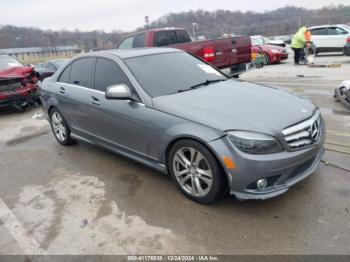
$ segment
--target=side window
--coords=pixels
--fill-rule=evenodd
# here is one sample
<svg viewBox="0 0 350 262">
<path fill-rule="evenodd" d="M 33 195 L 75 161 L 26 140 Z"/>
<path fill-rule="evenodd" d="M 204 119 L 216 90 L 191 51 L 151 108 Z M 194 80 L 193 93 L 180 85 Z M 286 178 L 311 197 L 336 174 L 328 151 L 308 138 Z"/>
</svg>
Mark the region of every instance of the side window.
<svg viewBox="0 0 350 262">
<path fill-rule="evenodd" d="M 314 35 L 327 35 L 327 28 L 315 28 L 317 29 L 312 29 L 310 30 L 313 36 Z"/>
<path fill-rule="evenodd" d="M 92 58 L 90 57 L 88 58 L 82 58 L 77 60 L 72 63 L 71 68 L 69 80 L 69 83 L 72 84 L 81 86 L 89 88 L 91 88 L 91 78 L 92 74 L 93 66 L 95 62 L 96 58 Z"/>
<path fill-rule="evenodd" d="M 328 30 L 328 35 L 339 35 L 346 34 L 348 33 L 344 30 L 340 28 L 336 27 L 330 27 Z"/>
<path fill-rule="evenodd" d="M 168 33 L 167 31 L 170 43 L 171 44 L 177 44 L 178 42 L 177 40 L 175 31 L 169 31 Z"/>
<path fill-rule="evenodd" d="M 134 48 L 141 47 L 145 47 L 145 41 L 146 33 L 142 33 L 142 34 L 135 35 L 133 42 L 133 46 Z"/>
<path fill-rule="evenodd" d="M 71 66 L 70 64 L 69 66 L 67 66 L 61 74 L 58 80 L 58 82 L 64 83 L 68 83 L 69 81 L 69 77 Z"/>
<path fill-rule="evenodd" d="M 104 92 L 106 91 L 107 87 L 114 85 L 121 84 L 125 84 L 129 86 L 131 89 L 131 84 L 128 78 L 120 67 L 117 63 L 111 60 L 100 58 L 97 59 L 97 60 L 95 72 L 95 89 Z"/>
<path fill-rule="evenodd" d="M 132 37 L 129 37 L 122 41 L 119 46 L 119 49 L 129 49 L 133 47 L 134 36 L 130 36 Z"/>
<path fill-rule="evenodd" d="M 184 43 L 191 42 L 191 40 L 188 34 L 186 33 L 188 32 L 182 31 L 178 31 L 176 32 L 177 38 L 177 43 Z"/>
<path fill-rule="evenodd" d="M 166 31 L 162 31 L 164 32 L 156 32 L 155 35 L 155 44 L 157 47 L 170 45 L 170 43 L 168 35 Z"/>
</svg>

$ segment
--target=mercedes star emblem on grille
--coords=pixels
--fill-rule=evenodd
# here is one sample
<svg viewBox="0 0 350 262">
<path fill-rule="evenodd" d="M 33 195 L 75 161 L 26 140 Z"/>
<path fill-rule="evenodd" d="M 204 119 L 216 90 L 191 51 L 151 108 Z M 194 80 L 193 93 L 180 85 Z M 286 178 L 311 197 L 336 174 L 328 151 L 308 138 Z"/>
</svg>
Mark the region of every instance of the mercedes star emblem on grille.
<svg viewBox="0 0 350 262">
<path fill-rule="evenodd" d="M 307 131 L 310 133 L 310 138 L 315 142 L 318 138 L 320 133 L 318 121 L 316 121 L 318 120 L 314 121 L 310 127 L 311 128 Z"/>
</svg>

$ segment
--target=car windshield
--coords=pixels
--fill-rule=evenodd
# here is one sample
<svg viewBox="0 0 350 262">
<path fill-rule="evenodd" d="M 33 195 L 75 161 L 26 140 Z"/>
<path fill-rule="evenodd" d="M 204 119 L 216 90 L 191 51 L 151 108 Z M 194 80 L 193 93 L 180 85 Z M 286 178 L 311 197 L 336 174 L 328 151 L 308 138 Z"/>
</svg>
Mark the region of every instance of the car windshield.
<svg viewBox="0 0 350 262">
<path fill-rule="evenodd" d="M 213 83 L 217 81 L 223 81 L 228 79 L 225 75 L 216 69 L 189 54 L 185 52 L 174 52 L 170 53 L 166 53 L 136 57 L 125 59 L 126 64 L 130 69 L 145 91 L 152 97 L 162 96 L 189 90 Z"/>
<path fill-rule="evenodd" d="M 252 45 L 256 46 L 263 45 L 264 45 L 264 39 L 261 37 L 251 37 Z"/>
<path fill-rule="evenodd" d="M 5 55 L 4 56 L 0 56 L 0 70 L 3 70 L 11 67 L 24 66 L 21 63 L 9 56 Z"/>
<path fill-rule="evenodd" d="M 53 62 L 56 66 L 58 68 L 67 63 L 68 60 L 57 60 Z"/>
</svg>

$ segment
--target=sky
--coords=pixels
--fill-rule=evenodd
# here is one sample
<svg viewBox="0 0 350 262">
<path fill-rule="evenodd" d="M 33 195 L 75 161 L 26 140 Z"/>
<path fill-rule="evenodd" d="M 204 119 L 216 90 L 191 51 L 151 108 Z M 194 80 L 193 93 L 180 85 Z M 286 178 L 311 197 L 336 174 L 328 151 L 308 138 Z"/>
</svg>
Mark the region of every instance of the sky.
<svg viewBox="0 0 350 262">
<path fill-rule="evenodd" d="M 249 11 L 261 12 L 291 5 L 299 6 L 313 9 L 333 4 L 335 5 L 342 4 L 346 5 L 350 4 L 350 0 L 250 0 L 239 1 L 231 0 L 173 0 L 171 1 L 151 0 L 63 0 L 59 1 L 55 0 L 0 0 L 0 25 L 5 25 L 9 24 L 18 26 L 35 27 L 43 29 L 60 30 L 60 29 L 73 30 L 78 29 L 83 31 L 98 30 L 103 30 L 107 32 L 115 30 L 130 31 L 144 25 L 144 19 L 145 15 L 149 16 L 151 21 L 171 12 L 177 12 L 201 9 L 211 11 L 219 9 Z"/>
</svg>

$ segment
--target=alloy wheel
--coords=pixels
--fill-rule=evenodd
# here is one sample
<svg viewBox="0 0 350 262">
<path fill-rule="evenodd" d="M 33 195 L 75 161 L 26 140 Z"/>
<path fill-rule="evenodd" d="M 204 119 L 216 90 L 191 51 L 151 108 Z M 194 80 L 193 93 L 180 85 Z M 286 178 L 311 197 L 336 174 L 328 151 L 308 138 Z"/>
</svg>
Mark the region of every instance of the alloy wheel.
<svg viewBox="0 0 350 262">
<path fill-rule="evenodd" d="M 56 137 L 60 142 L 64 142 L 66 140 L 67 136 L 67 130 L 62 117 L 58 112 L 54 112 L 51 118 L 53 130 Z"/>
<path fill-rule="evenodd" d="M 213 173 L 207 160 L 199 151 L 191 147 L 182 147 L 177 150 L 173 158 L 173 167 L 174 173 L 176 180 L 182 189 L 189 194 L 196 197 L 201 197 L 207 195 L 211 188 L 213 183 Z"/>
</svg>

